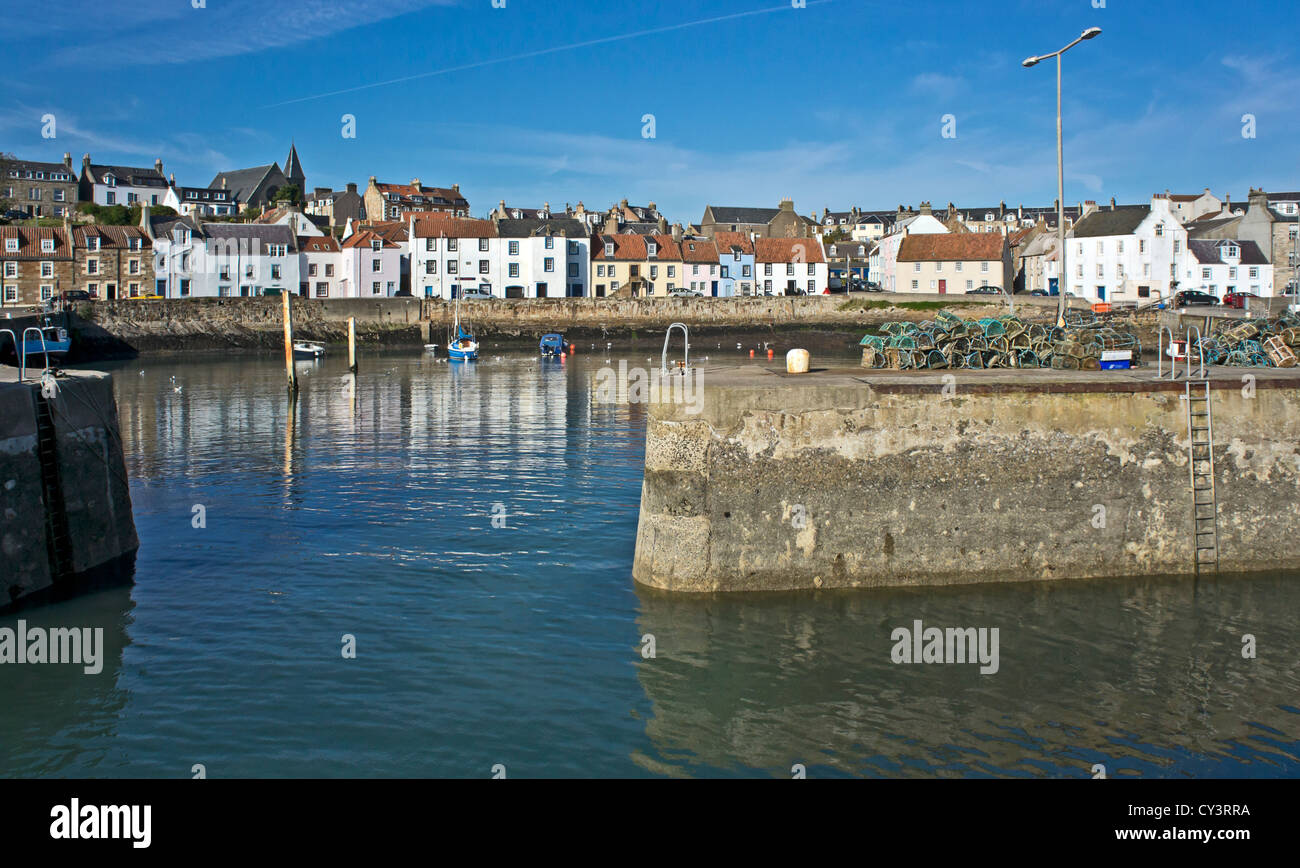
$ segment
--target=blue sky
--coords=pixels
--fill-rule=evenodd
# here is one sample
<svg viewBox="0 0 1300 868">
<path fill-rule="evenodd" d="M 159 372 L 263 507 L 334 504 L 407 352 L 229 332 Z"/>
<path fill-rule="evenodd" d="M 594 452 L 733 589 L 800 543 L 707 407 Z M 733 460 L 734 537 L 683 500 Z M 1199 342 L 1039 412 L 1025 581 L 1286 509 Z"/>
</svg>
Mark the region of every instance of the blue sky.
<svg viewBox="0 0 1300 868">
<path fill-rule="evenodd" d="M 1244 201 L 1249 187 L 1300 189 L 1300 14 L 1296 3 L 1123 0 L 1062 0 L 809 0 L 803 9 L 786 0 L 507 0 L 503 10 L 486 0 L 205 0 L 134 0 L 130 3 L 48 2 L 44 15 L 3 14 L 4 87 L 0 91 L 0 149 L 34 160 L 91 152 L 96 162 L 149 166 L 159 156 L 181 184 L 205 185 L 217 171 L 283 160 L 294 138 L 311 187 L 420 178 L 427 185 L 459 184 L 479 215 L 502 199 L 525 206 L 655 201 L 673 221 L 698 222 L 706 204 L 767 205 L 790 195 L 801 213 L 850 207 L 892 208 L 900 203 L 1049 204 L 1055 197 L 1054 63 L 1023 70 L 1021 59 L 1058 49 L 1089 25 L 1103 28 L 1103 36 L 1072 49 L 1065 61 L 1066 200 L 1139 201 L 1158 191 L 1212 191 Z M 55 114 L 57 139 L 41 138 L 41 116 Z M 356 116 L 356 139 L 341 137 L 343 114 Z M 956 116 L 956 138 L 942 138 L 942 117 Z M 644 114 L 656 116 L 656 138 L 642 138 Z M 1246 113 L 1256 116 L 1256 138 L 1241 136 Z"/>
</svg>

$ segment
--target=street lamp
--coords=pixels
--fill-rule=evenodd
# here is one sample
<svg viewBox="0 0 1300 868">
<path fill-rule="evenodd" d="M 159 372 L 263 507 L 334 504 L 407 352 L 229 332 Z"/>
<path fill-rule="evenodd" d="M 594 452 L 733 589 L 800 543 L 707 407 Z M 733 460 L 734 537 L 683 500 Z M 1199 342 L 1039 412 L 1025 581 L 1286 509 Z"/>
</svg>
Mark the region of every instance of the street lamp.
<svg viewBox="0 0 1300 868">
<path fill-rule="evenodd" d="M 1082 41 L 1092 39 L 1101 34 L 1101 28 L 1093 27 L 1086 30 L 1077 38 L 1063 48 L 1054 53 L 1029 57 L 1021 63 L 1026 68 L 1033 67 L 1042 61 L 1053 57 L 1057 58 L 1057 110 L 1058 178 L 1058 237 L 1060 270 L 1058 276 L 1058 318 L 1057 325 L 1063 327 L 1065 323 L 1067 269 L 1066 264 L 1063 181 L 1063 145 L 1061 99 L 1061 58 L 1064 53 Z"/>
</svg>

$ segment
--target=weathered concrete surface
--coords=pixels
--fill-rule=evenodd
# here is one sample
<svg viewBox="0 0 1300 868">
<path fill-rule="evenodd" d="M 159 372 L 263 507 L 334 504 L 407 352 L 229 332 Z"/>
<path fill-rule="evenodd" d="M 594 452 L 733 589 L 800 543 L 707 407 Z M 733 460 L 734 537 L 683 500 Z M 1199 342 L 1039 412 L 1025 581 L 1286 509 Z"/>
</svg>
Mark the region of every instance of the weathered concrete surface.
<svg viewBox="0 0 1300 868">
<path fill-rule="evenodd" d="M 649 587 L 691 592 L 943 584 L 1184 573 L 1193 565 L 1184 386 L 1154 381 L 1153 372 L 955 371 L 949 398 L 940 372 L 821 371 L 798 377 L 750 366 L 702 370 L 703 411 L 691 416 L 686 405 L 651 405 L 634 578 Z M 1215 369 L 1213 390 L 1221 564 L 1224 571 L 1300 569 L 1300 549 L 1293 532 L 1300 514 L 1300 377 L 1288 371 Z M 1256 378 L 1251 398 L 1243 392 L 1243 372 Z"/>
<path fill-rule="evenodd" d="M 1001 302 L 960 296 L 890 295 L 718 298 L 576 298 L 491 300 L 462 303 L 461 314 L 481 337 L 536 337 L 555 330 L 588 335 L 663 329 L 675 322 L 684 322 L 694 330 L 843 327 L 859 333 L 871 324 L 905 315 L 932 316 L 933 312 L 890 308 L 890 304 L 942 301 L 960 313 L 977 316 L 1006 309 Z M 276 298 L 191 299 L 97 301 L 76 306 L 80 321 L 73 334 L 79 343 L 102 345 L 108 353 L 121 356 L 123 348 L 135 351 L 239 347 L 275 348 L 281 340 L 281 302 Z M 453 320 L 454 306 L 444 301 L 412 298 L 372 299 L 295 299 L 295 329 L 301 338 L 328 342 L 345 341 L 347 317 L 356 316 L 360 341 L 371 344 L 418 344 L 427 341 L 431 327 L 438 343 Z M 1051 310 L 1036 299 L 1017 302 L 1017 312 L 1049 318 Z"/>
<path fill-rule="evenodd" d="M 6 382 L 0 373 L 0 607 L 16 598 L 48 588 L 52 584 L 46 553 L 46 541 L 40 469 L 36 456 L 37 436 L 33 391 L 14 382 Z"/>
<path fill-rule="evenodd" d="M 58 380 L 57 394 L 49 401 L 55 439 L 56 472 L 67 526 L 71 574 L 57 582 L 50 559 L 45 517 L 60 505 L 46 502 L 42 484 L 44 470 L 39 459 L 37 409 L 39 386 L 31 382 L 17 383 L 14 368 L 0 368 L 0 556 L 0 606 L 23 600 L 39 592 L 72 590 L 83 577 L 109 578 L 116 565 L 128 561 L 140 545 L 135 529 L 110 374 L 78 371 Z"/>
</svg>

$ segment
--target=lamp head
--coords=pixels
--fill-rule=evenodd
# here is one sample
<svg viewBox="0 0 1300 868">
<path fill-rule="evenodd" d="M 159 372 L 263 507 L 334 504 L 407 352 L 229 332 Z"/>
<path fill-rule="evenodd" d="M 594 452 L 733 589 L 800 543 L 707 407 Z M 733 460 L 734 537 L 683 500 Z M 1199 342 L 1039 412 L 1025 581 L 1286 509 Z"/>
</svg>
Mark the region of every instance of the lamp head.
<svg viewBox="0 0 1300 868">
<path fill-rule="evenodd" d="M 1081 38 L 1087 40 L 1092 39 L 1101 34 L 1101 28 L 1097 27 L 1093 27 L 1083 31 Z"/>
<path fill-rule="evenodd" d="M 1039 63 L 1039 57 L 1033 56 L 1026 59 L 1022 62 L 1022 67 L 1029 68 Z"/>
</svg>

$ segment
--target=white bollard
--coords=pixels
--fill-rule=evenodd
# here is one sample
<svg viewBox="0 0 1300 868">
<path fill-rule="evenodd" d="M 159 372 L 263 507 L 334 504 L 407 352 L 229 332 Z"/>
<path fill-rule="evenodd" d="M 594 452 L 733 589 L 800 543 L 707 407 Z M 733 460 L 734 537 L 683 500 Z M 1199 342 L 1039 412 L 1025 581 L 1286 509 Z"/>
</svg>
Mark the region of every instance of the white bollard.
<svg viewBox="0 0 1300 868">
<path fill-rule="evenodd" d="M 788 351 L 786 356 L 787 372 L 793 374 L 800 374 L 809 372 L 810 360 L 810 355 L 808 351 L 804 349 L 793 349 Z"/>
</svg>

